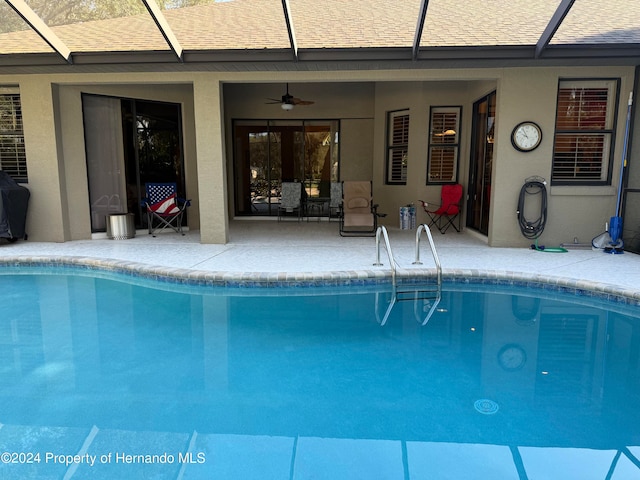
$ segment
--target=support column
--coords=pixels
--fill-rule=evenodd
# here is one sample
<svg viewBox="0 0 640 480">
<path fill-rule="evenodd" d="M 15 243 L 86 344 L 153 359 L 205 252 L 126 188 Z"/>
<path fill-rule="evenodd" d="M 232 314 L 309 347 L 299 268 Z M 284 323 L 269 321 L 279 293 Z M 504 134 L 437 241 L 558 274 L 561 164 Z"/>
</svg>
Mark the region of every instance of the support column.
<svg viewBox="0 0 640 480">
<path fill-rule="evenodd" d="M 227 199 L 226 168 L 224 141 L 224 129 L 221 85 L 219 80 L 202 77 L 195 80 L 193 85 L 194 95 L 194 107 L 196 138 L 196 144 L 201 244 L 225 244 L 228 240 L 228 222 Z"/>
<path fill-rule="evenodd" d="M 69 239 L 68 214 L 65 183 L 58 142 L 55 114 L 56 106 L 51 82 L 36 76 L 27 76 L 20 84 L 20 93 L 22 110 L 27 163 L 28 185 L 31 195 L 27 218 L 27 232 L 30 240 L 43 241 L 63 242 Z"/>
</svg>

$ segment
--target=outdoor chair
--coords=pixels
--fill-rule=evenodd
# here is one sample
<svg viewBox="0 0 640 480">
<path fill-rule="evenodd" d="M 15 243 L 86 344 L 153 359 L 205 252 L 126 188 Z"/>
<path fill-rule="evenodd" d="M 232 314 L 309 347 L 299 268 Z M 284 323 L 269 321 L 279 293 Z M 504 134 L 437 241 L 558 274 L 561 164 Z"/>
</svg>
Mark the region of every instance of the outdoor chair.
<svg viewBox="0 0 640 480">
<path fill-rule="evenodd" d="M 141 205 L 146 208 L 149 233 L 154 237 L 157 233 L 169 228 L 182 235 L 184 235 L 182 228 L 182 222 L 184 213 L 191 201 L 177 197 L 177 183 L 145 183 L 146 198 L 142 199 Z"/>
<path fill-rule="evenodd" d="M 331 182 L 330 189 L 329 214 L 329 222 L 333 218 L 340 218 L 340 213 L 342 202 L 342 182 Z"/>
<path fill-rule="evenodd" d="M 284 218 L 286 214 L 297 214 L 298 221 L 301 221 L 303 208 L 302 201 L 302 184 L 298 182 L 282 182 L 281 199 L 280 204 L 278 207 L 278 221 L 280 221 Z"/>
<path fill-rule="evenodd" d="M 342 185 L 342 203 L 340 211 L 340 236 L 371 236 L 375 235 L 377 228 L 377 219 L 385 215 L 378 214 L 377 209 L 378 205 L 373 203 L 372 188 L 372 181 L 344 181 Z"/>
<path fill-rule="evenodd" d="M 461 203 L 463 190 L 460 184 L 453 185 L 443 185 L 441 191 L 441 201 L 439 205 L 430 204 L 422 200 L 419 200 L 430 219 L 429 227 L 435 225 L 443 235 L 451 225 L 459 233 L 461 229 L 460 220 Z M 454 222 L 458 218 L 458 227 Z"/>
</svg>

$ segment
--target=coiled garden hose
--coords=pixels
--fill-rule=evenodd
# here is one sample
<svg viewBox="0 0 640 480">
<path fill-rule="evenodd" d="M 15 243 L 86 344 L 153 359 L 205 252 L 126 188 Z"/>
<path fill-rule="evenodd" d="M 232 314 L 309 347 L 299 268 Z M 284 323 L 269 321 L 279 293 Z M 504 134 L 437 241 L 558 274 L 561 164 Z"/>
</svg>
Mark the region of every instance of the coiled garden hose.
<svg viewBox="0 0 640 480">
<path fill-rule="evenodd" d="M 520 228 L 522 233 L 526 238 L 536 240 L 530 247 L 535 250 L 552 253 L 565 253 L 569 251 L 562 247 L 547 247 L 538 245 L 538 239 L 545 227 L 547 218 L 547 199 L 546 182 L 536 177 L 533 179 L 527 179 L 520 192 L 518 204 L 517 215 Z M 532 196 L 535 195 L 541 195 L 540 202 L 540 212 L 538 218 L 532 221 L 525 218 L 524 211 L 525 200 L 527 196 Z"/>
</svg>

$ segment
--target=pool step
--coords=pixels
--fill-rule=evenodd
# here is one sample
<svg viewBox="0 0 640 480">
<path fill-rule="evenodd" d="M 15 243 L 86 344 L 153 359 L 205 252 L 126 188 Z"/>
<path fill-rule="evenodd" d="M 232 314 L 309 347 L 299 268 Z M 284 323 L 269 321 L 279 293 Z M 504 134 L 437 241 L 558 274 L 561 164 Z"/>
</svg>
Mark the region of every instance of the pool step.
<svg viewBox="0 0 640 480">
<path fill-rule="evenodd" d="M 402 285 L 396 285 L 396 301 L 424 300 L 433 299 L 440 296 L 441 290 L 440 286 L 436 284 L 414 284 Z"/>
</svg>

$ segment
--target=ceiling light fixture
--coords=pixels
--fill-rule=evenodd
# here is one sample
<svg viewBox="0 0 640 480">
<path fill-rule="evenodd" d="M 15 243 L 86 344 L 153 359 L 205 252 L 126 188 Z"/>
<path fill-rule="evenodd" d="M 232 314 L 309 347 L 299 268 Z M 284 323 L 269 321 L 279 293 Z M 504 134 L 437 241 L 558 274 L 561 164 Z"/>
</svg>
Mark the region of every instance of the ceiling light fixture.
<svg viewBox="0 0 640 480">
<path fill-rule="evenodd" d="M 289 103 L 282 103 L 281 108 L 286 111 L 288 111 L 293 110 L 294 106 L 293 104 Z"/>
</svg>

